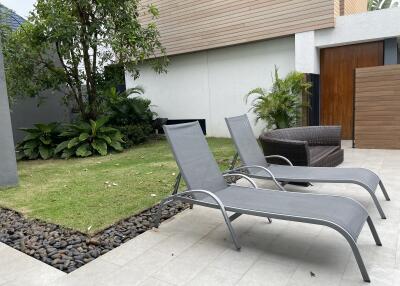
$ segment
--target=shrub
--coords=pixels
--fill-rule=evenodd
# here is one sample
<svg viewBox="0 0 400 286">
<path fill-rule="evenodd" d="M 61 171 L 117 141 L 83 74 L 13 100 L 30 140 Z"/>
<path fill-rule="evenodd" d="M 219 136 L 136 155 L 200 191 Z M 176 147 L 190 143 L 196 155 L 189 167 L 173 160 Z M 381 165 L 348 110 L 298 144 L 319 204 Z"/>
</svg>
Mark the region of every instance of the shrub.
<svg viewBox="0 0 400 286">
<path fill-rule="evenodd" d="M 121 144 L 123 141 L 121 133 L 115 128 L 104 126 L 108 121 L 108 117 L 104 117 L 96 121 L 90 120 L 89 123 L 85 122 L 81 122 L 77 124 L 70 124 L 65 126 L 65 130 L 59 136 L 64 137 L 64 141 L 58 145 L 55 151 L 55 154 L 61 154 L 61 158 L 67 159 L 73 156 L 86 157 L 96 154 L 104 156 L 108 154 L 111 150 L 122 151 L 123 149 Z"/>
<path fill-rule="evenodd" d="M 310 83 L 306 81 L 304 74 L 297 72 L 291 72 L 283 79 L 279 78 L 278 70 L 275 66 L 275 75 L 273 84 L 271 90 L 266 90 L 260 87 L 252 90 L 246 95 L 246 101 L 250 96 L 257 95 L 252 101 L 252 106 L 251 110 L 256 114 L 256 121 L 263 120 L 267 123 L 268 128 L 278 128 L 276 129 L 295 127 L 301 115 L 301 107 L 308 106 L 301 102 L 301 97 L 303 93 L 309 95 Z"/>
<path fill-rule="evenodd" d="M 109 117 L 109 123 L 116 128 L 122 133 L 125 142 L 123 147 L 128 148 L 145 141 L 153 131 L 152 122 L 156 113 L 152 112 L 150 108 L 151 106 L 151 100 L 138 96 L 131 97 L 135 94 L 140 96 L 145 91 L 140 87 L 129 89 L 124 92 L 117 92 L 116 88 L 113 87 L 104 92 L 103 101 L 103 108 Z"/>
<path fill-rule="evenodd" d="M 151 106 L 151 101 L 147 99 L 140 96 L 133 96 L 134 94 L 138 95 L 142 95 L 144 92 L 143 88 L 139 87 L 132 88 L 127 90 L 123 92 L 119 92 L 113 87 L 105 91 L 103 100 L 105 105 L 105 112 L 109 117 L 109 123 L 112 125 L 121 126 L 135 124 L 147 123 L 151 123 L 156 113 L 152 112 L 150 108 Z"/>
<path fill-rule="evenodd" d="M 129 148 L 135 145 L 145 142 L 148 138 L 151 133 L 152 133 L 153 129 L 152 125 L 145 123 L 141 123 L 143 124 L 137 124 L 121 126 L 115 127 L 120 131 L 123 136 L 124 144 L 123 142 L 123 147 L 125 148 Z"/>
<path fill-rule="evenodd" d="M 16 149 L 17 153 L 17 159 L 20 160 L 25 159 L 34 160 L 40 158 L 46 160 L 53 157 L 55 149 L 60 140 L 58 136 L 59 132 L 59 123 L 51 123 L 49 124 L 35 124 L 33 128 L 21 128 L 22 131 L 28 133 L 25 137 L 22 142 L 18 144 Z"/>
</svg>

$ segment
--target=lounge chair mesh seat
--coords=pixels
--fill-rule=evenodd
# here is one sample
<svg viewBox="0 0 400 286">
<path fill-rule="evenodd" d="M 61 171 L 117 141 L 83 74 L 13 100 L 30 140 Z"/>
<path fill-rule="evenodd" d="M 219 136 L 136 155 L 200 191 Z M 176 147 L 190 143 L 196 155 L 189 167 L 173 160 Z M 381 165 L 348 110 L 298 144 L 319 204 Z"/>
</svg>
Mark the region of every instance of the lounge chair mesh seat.
<svg viewBox="0 0 400 286">
<path fill-rule="evenodd" d="M 226 210 L 230 211 L 238 208 L 267 213 L 273 218 L 273 214 L 278 214 L 282 220 L 286 216 L 309 217 L 332 222 L 341 226 L 356 240 L 369 214 L 362 208 L 355 206 L 354 201 L 332 196 L 322 195 L 311 195 L 302 193 L 284 192 L 271 190 L 257 189 L 251 189 L 238 186 L 231 186 L 215 192 L 224 205 Z M 201 201 L 215 204 L 212 199 L 205 197 Z"/>
<path fill-rule="evenodd" d="M 377 245 L 382 245 L 371 219 L 363 206 L 354 200 L 342 197 L 316 194 L 295 193 L 283 191 L 271 190 L 243 187 L 227 184 L 208 146 L 198 122 L 164 126 L 165 132 L 182 175 L 189 190 L 170 196 L 162 201 L 158 210 L 156 222 L 158 228 L 163 206 L 171 201 L 179 200 L 208 207 L 220 209 L 231 235 L 233 241 L 237 249 L 241 249 L 233 228 L 231 222 L 243 214 L 329 226 L 342 234 L 351 247 L 364 280 L 369 282 L 369 277 L 356 243 L 359 234 L 363 226 L 367 221 Z M 235 213 L 228 218 L 227 211 Z"/>
<path fill-rule="evenodd" d="M 387 218 L 375 194 L 376 190 L 379 184 L 386 199 L 389 201 L 390 199 L 380 178 L 373 172 L 367 169 L 361 168 L 345 168 L 323 167 L 310 167 L 300 166 L 278 165 L 269 164 L 264 156 L 261 149 L 256 140 L 249 121 L 246 115 L 236 117 L 226 118 L 227 125 L 241 160 L 245 166 L 260 166 L 271 171 L 277 181 L 284 182 L 291 182 L 306 183 L 310 182 L 333 183 L 350 183 L 360 185 L 369 192 L 382 218 Z M 252 168 L 248 170 L 250 176 L 260 179 L 267 179 L 271 178 L 270 174 L 259 168 Z"/>
</svg>

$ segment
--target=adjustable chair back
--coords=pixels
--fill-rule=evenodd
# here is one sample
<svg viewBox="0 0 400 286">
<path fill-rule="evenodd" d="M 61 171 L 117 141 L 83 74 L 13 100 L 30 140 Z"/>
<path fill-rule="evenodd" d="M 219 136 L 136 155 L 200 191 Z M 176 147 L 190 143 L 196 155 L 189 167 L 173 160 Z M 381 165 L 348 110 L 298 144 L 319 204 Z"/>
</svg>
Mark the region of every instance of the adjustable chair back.
<svg viewBox="0 0 400 286">
<path fill-rule="evenodd" d="M 207 190 L 213 192 L 229 187 L 223 177 L 218 165 L 209 149 L 207 142 L 201 130 L 200 124 L 196 121 L 194 122 L 176 125 L 164 125 L 164 130 L 181 173 L 187 185 L 189 190 Z"/>
</svg>

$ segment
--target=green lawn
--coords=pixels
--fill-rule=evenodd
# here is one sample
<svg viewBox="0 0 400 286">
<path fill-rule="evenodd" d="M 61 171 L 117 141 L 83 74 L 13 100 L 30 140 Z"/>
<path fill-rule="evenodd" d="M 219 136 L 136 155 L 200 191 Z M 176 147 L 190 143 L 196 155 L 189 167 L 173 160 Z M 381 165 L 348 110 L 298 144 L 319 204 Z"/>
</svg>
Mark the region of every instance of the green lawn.
<svg viewBox="0 0 400 286">
<path fill-rule="evenodd" d="M 157 203 L 164 197 L 171 193 L 177 172 L 177 167 L 165 139 L 149 142 L 121 153 L 107 156 L 83 159 L 37 161 L 22 162 L 18 164 L 20 183 L 19 187 L 0 190 L 0 206 L 16 210 L 31 218 L 35 218 L 69 227 L 87 233 L 95 233 L 118 221 L 141 211 Z M 226 169 L 234 153 L 234 149 L 229 139 L 210 138 L 208 141 L 222 169 Z"/>
</svg>

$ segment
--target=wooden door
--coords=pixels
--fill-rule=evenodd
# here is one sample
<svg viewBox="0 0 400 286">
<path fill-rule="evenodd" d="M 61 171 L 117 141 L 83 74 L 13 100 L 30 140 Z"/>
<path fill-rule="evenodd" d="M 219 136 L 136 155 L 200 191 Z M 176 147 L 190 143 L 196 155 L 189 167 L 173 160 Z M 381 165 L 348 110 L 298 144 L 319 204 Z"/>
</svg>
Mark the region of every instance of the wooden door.
<svg viewBox="0 0 400 286">
<path fill-rule="evenodd" d="M 321 125 L 342 125 L 342 138 L 348 140 L 353 139 L 354 98 L 355 82 L 355 68 L 379 66 L 383 65 L 384 55 L 383 41 L 379 42 L 365 43 L 331 48 L 321 49 L 320 57 L 321 63 L 321 84 L 320 119 Z"/>
</svg>

